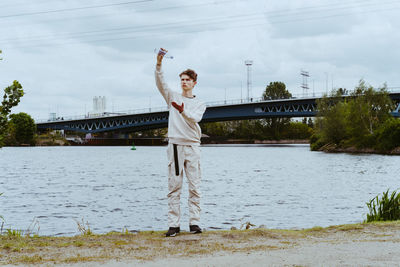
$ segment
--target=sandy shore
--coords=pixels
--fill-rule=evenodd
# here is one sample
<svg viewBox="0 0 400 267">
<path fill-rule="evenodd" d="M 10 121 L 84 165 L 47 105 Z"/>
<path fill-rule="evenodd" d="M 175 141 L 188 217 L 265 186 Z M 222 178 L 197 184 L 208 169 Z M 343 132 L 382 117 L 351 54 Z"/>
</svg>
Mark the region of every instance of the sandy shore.
<svg viewBox="0 0 400 267">
<path fill-rule="evenodd" d="M 66 237 L 10 237 L 2 236 L 0 240 L 0 264 L 9 266 L 23 264 L 69 266 L 198 266 L 400 266 L 400 222 L 389 222 L 385 223 L 377 223 L 346 225 L 298 230 L 283 230 L 263 229 L 224 231 L 208 231 L 200 235 L 185 233 L 173 238 L 165 238 L 162 232 L 146 232 L 134 234 L 126 233 L 112 233 L 104 235 L 97 235 Z"/>
</svg>

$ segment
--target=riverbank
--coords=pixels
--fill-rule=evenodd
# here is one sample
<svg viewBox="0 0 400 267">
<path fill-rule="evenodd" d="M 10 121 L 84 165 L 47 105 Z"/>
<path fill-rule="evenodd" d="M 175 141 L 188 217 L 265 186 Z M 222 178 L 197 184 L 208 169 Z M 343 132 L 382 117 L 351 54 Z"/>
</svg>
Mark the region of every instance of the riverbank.
<svg viewBox="0 0 400 267">
<path fill-rule="evenodd" d="M 52 138 L 37 138 L 36 146 L 103 146 L 132 146 L 133 143 L 136 146 L 163 146 L 168 144 L 168 139 L 164 138 L 133 138 L 129 139 L 109 138 L 102 138 L 82 139 L 77 137 L 65 139 L 63 138 L 56 139 Z M 224 139 L 202 138 L 202 144 L 309 144 L 309 140 L 305 139 L 297 140 L 258 140 L 236 139 Z M 26 146 L 25 144 L 20 146 Z"/>
<path fill-rule="evenodd" d="M 130 266 L 134 265 L 155 266 L 234 266 L 286 265 L 323 266 L 356 265 L 388 266 L 398 264 L 400 260 L 400 221 L 394 222 L 367 223 L 333 226 L 324 228 L 316 227 L 310 229 L 294 230 L 259 229 L 220 231 L 207 231 L 202 234 L 194 235 L 184 232 L 173 238 L 164 238 L 164 232 L 145 232 L 133 233 L 125 232 L 121 233 L 115 232 L 102 235 L 82 235 L 71 237 L 34 237 L 0 236 L 0 264 L 57 264 L 63 266 L 81 266 L 83 262 L 87 266 Z"/>
<path fill-rule="evenodd" d="M 362 154 L 372 154 L 393 155 L 400 155 L 400 147 L 398 147 L 392 150 L 383 152 L 372 148 L 357 148 L 353 146 L 347 147 L 340 147 L 334 144 L 327 144 L 316 150 L 319 151 L 330 153 L 341 153 Z"/>
<path fill-rule="evenodd" d="M 203 139 L 202 140 L 202 144 L 309 144 L 309 140 L 307 139 L 297 139 L 291 140 L 293 139 L 285 140 L 257 140 L 237 139 L 211 139 L 205 138 Z"/>
</svg>

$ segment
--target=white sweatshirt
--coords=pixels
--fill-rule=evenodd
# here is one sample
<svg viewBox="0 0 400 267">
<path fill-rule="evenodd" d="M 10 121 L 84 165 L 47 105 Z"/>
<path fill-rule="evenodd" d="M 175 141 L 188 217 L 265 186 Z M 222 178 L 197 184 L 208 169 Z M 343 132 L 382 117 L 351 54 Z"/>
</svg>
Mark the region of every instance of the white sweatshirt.
<svg viewBox="0 0 400 267">
<path fill-rule="evenodd" d="M 167 103 L 169 110 L 168 135 L 169 143 L 183 145 L 200 145 L 201 129 L 198 123 L 201 120 L 206 108 L 205 104 L 199 101 L 196 97 L 190 98 L 182 96 L 180 93 L 170 90 L 163 77 L 163 73 L 161 69 L 155 69 L 155 76 L 157 87 Z M 170 104 L 175 101 L 179 105 L 184 104 L 184 111 L 181 113 Z"/>
</svg>

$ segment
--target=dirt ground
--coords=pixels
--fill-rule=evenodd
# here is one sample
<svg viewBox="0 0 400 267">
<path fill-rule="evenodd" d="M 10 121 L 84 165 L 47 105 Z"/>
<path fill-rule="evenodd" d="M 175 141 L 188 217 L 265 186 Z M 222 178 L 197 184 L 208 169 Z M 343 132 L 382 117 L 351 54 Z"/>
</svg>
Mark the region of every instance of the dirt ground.
<svg viewBox="0 0 400 267">
<path fill-rule="evenodd" d="M 400 222 L 377 223 L 342 225 L 323 228 L 319 227 L 301 230 L 252 229 L 248 230 L 210 231 L 197 235 L 184 232 L 175 237 L 169 238 L 164 237 L 163 232 L 117 233 L 111 233 L 103 235 L 82 235 L 71 237 L 27 237 L 4 235 L 0 236 L 0 264 L 10 266 L 18 265 L 71 266 L 231 266 L 400 266 Z"/>
</svg>

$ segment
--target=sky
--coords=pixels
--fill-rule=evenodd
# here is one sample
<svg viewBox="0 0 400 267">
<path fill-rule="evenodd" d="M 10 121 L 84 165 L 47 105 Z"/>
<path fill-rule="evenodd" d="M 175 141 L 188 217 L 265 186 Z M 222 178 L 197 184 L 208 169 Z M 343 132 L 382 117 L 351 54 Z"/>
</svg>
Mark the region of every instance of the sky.
<svg viewBox="0 0 400 267">
<path fill-rule="evenodd" d="M 284 82 L 291 93 L 300 96 L 318 94 L 340 87 L 352 90 L 362 78 L 371 86 L 378 87 L 385 83 L 394 90 L 400 90 L 398 70 L 400 59 L 400 1 L 380 0 L 349 1 L 321 0 L 201 0 L 197 1 L 163 0 L 1 0 L 0 5 L 0 47 L 2 51 L 0 65 L 0 88 L 6 88 L 16 79 L 22 84 L 25 94 L 13 112 L 26 112 L 36 120 L 47 119 L 51 112 L 63 117 L 83 115 L 93 111 L 93 96 L 106 96 L 106 111 L 113 112 L 162 107 L 166 106 L 155 85 L 154 72 L 156 57 L 154 50 L 162 47 L 168 50 L 173 59 L 164 58 L 163 67 L 166 80 L 172 90 L 181 91 L 178 74 L 189 67 L 198 73 L 198 82 L 193 93 L 204 102 L 231 100 L 250 97 L 260 98 L 268 83 L 276 81 Z M 252 60 L 251 73 L 252 86 L 248 94 L 246 60 Z M 301 70 L 309 72 L 308 90 L 302 89 Z"/>
</svg>

